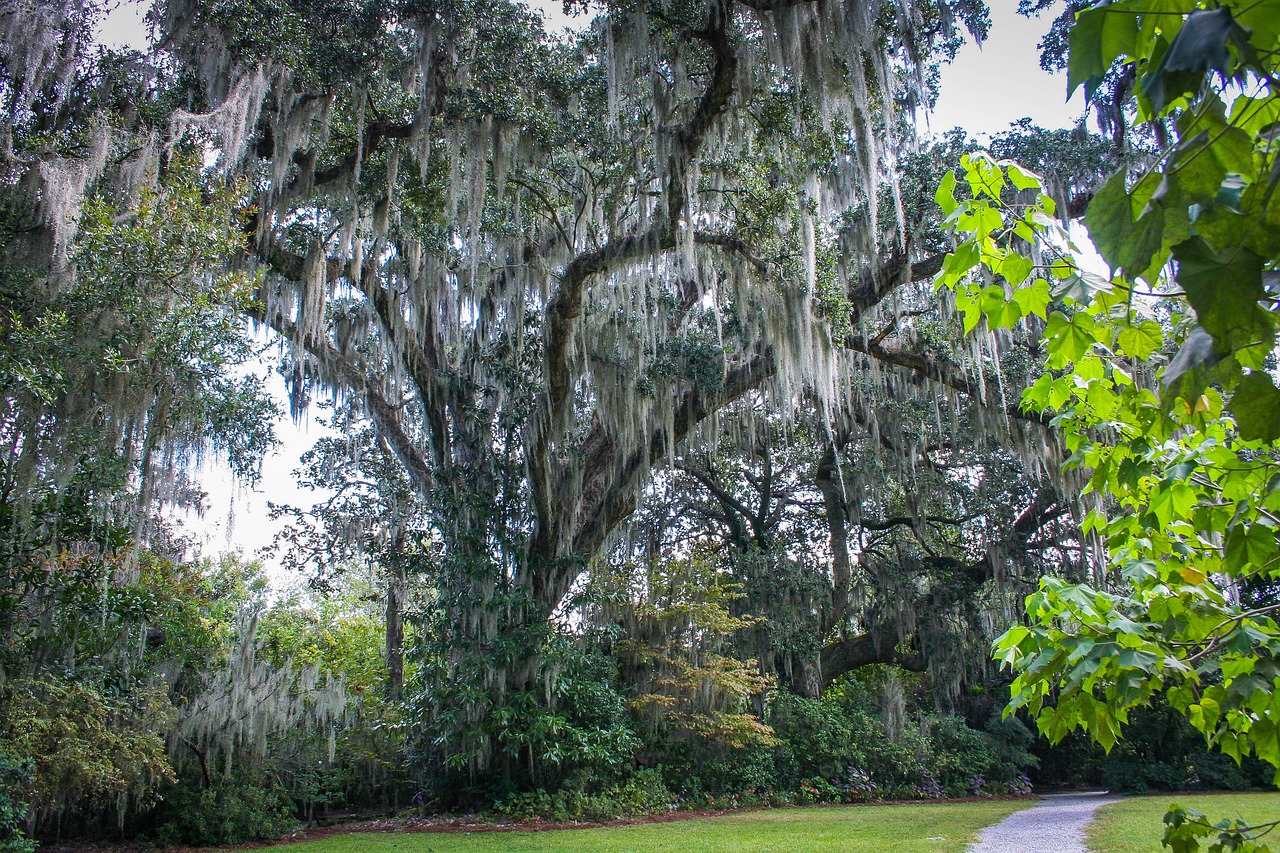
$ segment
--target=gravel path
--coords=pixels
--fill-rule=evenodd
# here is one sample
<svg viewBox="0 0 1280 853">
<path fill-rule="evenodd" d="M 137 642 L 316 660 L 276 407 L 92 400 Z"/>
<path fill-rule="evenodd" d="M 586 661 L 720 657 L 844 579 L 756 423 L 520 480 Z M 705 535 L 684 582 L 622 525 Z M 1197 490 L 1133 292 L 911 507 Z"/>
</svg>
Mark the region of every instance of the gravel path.
<svg viewBox="0 0 1280 853">
<path fill-rule="evenodd" d="M 968 853 L 1088 853 L 1083 845 L 1084 829 L 1092 818 L 1095 810 L 1101 806 L 1118 801 L 1123 798 L 1103 793 L 1048 795 L 1036 806 L 1013 814 L 1002 822 L 986 828 L 979 835 L 979 840 L 968 847 Z"/>
</svg>

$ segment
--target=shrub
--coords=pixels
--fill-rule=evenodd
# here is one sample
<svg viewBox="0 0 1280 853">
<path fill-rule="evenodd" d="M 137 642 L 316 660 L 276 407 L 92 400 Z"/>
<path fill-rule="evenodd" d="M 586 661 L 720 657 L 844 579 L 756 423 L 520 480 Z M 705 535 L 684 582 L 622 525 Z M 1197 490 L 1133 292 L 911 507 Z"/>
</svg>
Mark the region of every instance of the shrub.
<svg viewBox="0 0 1280 853">
<path fill-rule="evenodd" d="M 37 845 L 25 836 L 22 825 L 29 810 L 20 789 L 32 782 L 33 764 L 29 759 L 17 760 L 0 751 L 0 853 L 32 853 Z"/>
<path fill-rule="evenodd" d="M 138 688 L 129 696 L 112 695 L 88 683 L 51 677 L 12 681 L 0 695 L 5 711 L 0 720 L 0 746 L 11 754 L 33 757 L 29 802 L 37 819 L 74 815 L 85 816 L 96 810 L 122 810 L 129 805 L 149 805 L 158 785 L 173 778 L 162 734 L 170 728 L 175 715 L 166 695 L 157 688 Z"/>
<path fill-rule="evenodd" d="M 519 794 L 498 805 L 499 811 L 519 820 L 549 819 L 558 822 L 603 822 L 624 817 L 635 817 L 668 811 L 676 797 L 664 784 L 660 773 L 653 769 L 642 769 L 623 781 L 591 792 L 573 789 L 564 789 L 554 794 L 541 790 Z"/>
<path fill-rule="evenodd" d="M 786 692 L 778 692 L 770 706 L 769 722 L 781 743 L 775 755 L 780 784 L 794 785 L 801 779 L 817 776 L 830 779 L 840 778 L 850 766 L 862 767 L 868 758 L 863 746 L 875 737 L 875 724 L 868 716 L 847 710 L 832 702 L 800 697 Z"/>
<path fill-rule="evenodd" d="M 201 783 L 185 779 L 164 791 L 164 799 L 153 815 L 157 822 L 151 834 L 158 844 L 169 846 L 181 845 L 204 846 L 240 844 L 278 838 L 297 823 L 293 805 L 282 789 L 268 774 L 261 771 L 241 768 L 231 776 L 217 779 L 207 788 Z"/>
<path fill-rule="evenodd" d="M 1034 763 L 1034 759 L 1024 748 L 1016 746 L 1017 732 L 1021 732 L 1029 744 L 1031 734 L 1014 720 L 1013 727 L 1006 728 L 997 720 L 988 724 L 988 730 L 980 731 L 969 727 L 959 717 L 941 717 L 933 719 L 928 738 L 931 744 L 932 768 L 942 786 L 952 795 L 975 795 L 986 792 L 994 785 L 1003 785 L 1016 779 L 1023 769 Z M 975 778 L 983 781 L 976 791 L 973 784 Z M 1004 740 L 991 732 L 992 728 L 1005 736 Z"/>
<path fill-rule="evenodd" d="M 994 718 L 983 731 L 971 728 L 960 717 L 919 715 L 919 725 L 907 725 L 891 739 L 874 708 L 862 694 L 869 692 L 847 684 L 844 690 L 834 691 L 824 699 L 807 699 L 781 692 L 772 702 L 769 720 L 781 744 L 775 751 L 777 784 L 795 792 L 801 801 L 863 801 L 888 797 L 970 796 L 977 778 L 980 793 L 1022 790 L 1026 783 L 1023 771 L 1036 763 L 1027 749 L 1033 737 L 1021 723 Z"/>
</svg>

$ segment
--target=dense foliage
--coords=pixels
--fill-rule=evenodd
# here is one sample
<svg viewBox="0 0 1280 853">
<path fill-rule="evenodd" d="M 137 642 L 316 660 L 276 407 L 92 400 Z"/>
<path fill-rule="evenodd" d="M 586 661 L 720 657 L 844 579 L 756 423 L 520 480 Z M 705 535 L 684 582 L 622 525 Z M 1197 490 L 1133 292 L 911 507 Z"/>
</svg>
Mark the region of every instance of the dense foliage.
<svg viewBox="0 0 1280 853">
<path fill-rule="evenodd" d="M 1026 707 L 1053 740 L 1079 726 L 1110 750 L 1132 711 L 1160 692 L 1215 748 L 1238 761 L 1249 755 L 1280 767 L 1276 603 L 1277 415 L 1280 405 L 1273 379 L 1276 317 L 1275 270 L 1280 261 L 1271 199 L 1280 182 L 1273 136 L 1276 109 L 1277 5 L 1268 3 L 1169 6 L 1134 1 L 1083 12 L 1071 34 L 1071 85 L 1095 86 L 1118 59 L 1133 75 L 1138 120 L 1169 124 L 1170 143 L 1146 168 L 1114 174 L 1090 202 L 1084 224 L 1112 274 L 1103 278 L 1077 268 L 1068 236 L 1052 223 L 1053 206 L 1036 179 L 1015 165 L 978 157 L 966 162 L 967 200 L 957 200 L 954 176 L 945 182 L 937 198 L 964 239 L 944 267 L 944 283 L 957 287 L 967 322 L 998 331 L 1029 315 L 1043 334 L 1046 372 L 1023 394 L 1023 406 L 1048 415 L 1062 432 L 1089 508 L 1081 530 L 1099 552 L 1091 585 L 1047 577 L 1027 603 L 1028 625 L 1015 626 L 997 643 L 997 655 L 1017 670 L 1011 708 Z M 1196 849 L 1197 837 L 1216 836 L 1213 848 L 1254 849 L 1251 831 L 1175 811 L 1166 840 L 1177 850 Z M 985 271 L 976 281 L 964 277 L 975 266 Z"/>
</svg>

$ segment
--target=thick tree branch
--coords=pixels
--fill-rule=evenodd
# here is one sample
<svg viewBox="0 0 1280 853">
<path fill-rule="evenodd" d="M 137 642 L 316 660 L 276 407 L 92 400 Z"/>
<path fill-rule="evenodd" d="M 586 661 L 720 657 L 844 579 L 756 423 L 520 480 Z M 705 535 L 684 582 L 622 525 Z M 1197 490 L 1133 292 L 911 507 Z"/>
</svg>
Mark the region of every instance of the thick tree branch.
<svg viewBox="0 0 1280 853">
<path fill-rule="evenodd" d="M 851 325 L 856 326 L 860 315 L 876 306 L 900 286 L 931 278 L 941 270 L 946 253 L 936 253 L 912 262 L 905 251 L 896 249 L 890 257 L 872 266 L 864 267 L 847 295 L 852 307 Z"/>
<path fill-rule="evenodd" d="M 606 274 L 631 259 L 674 248 L 687 193 L 685 174 L 700 152 L 707 135 L 732 98 L 737 70 L 737 58 L 730 40 L 728 0 L 712 0 L 705 28 L 690 35 L 709 44 L 713 57 L 711 79 L 688 122 L 673 131 L 671 153 L 667 163 L 665 216 L 651 229 L 611 240 L 600 248 L 578 255 L 565 269 L 556 292 L 546 308 L 546 329 L 544 357 L 546 389 L 539 408 L 527 456 L 532 496 L 540 530 L 534 540 L 544 560 L 562 557 L 554 552 L 568 544 L 563 538 L 549 535 L 552 527 L 563 529 L 566 521 L 552 519 L 552 490 L 559 484 L 551 469 L 554 442 L 566 425 L 571 409 L 574 377 L 570 357 L 571 346 L 583 309 L 587 281 L 593 276 Z M 591 553 L 575 548 L 573 553 Z"/>
<path fill-rule="evenodd" d="M 829 644 L 821 650 L 820 661 L 821 671 L 820 688 L 825 690 L 837 677 L 861 667 L 876 663 L 894 664 L 910 671 L 921 672 L 925 670 L 925 662 L 919 654 L 900 652 L 890 643 L 879 643 L 869 634 L 862 634 Z"/>
<path fill-rule="evenodd" d="M 756 256 L 748 243 L 740 238 L 730 235 L 707 232 L 694 232 L 694 242 L 701 245 L 717 246 L 741 257 L 749 263 L 761 274 L 768 274 L 769 270 L 768 262 Z"/>
<path fill-rule="evenodd" d="M 981 405 L 985 403 L 981 389 L 952 366 L 920 354 L 907 352 L 900 349 L 891 349 L 858 335 L 850 335 L 845 340 L 845 347 L 885 363 L 907 369 L 917 382 L 931 381 L 965 394 Z M 1040 413 L 1024 411 L 1014 403 L 1004 407 L 1005 414 L 1012 419 L 1048 425 L 1049 419 Z"/>
</svg>

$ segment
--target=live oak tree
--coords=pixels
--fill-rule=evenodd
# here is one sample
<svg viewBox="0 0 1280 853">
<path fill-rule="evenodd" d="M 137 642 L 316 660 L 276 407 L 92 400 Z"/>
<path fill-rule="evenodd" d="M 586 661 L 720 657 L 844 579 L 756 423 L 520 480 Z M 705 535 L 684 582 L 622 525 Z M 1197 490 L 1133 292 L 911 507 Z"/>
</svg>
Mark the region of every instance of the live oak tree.
<svg viewBox="0 0 1280 853">
<path fill-rule="evenodd" d="M 914 314 L 936 299 L 925 284 L 943 257 L 929 215 L 904 200 L 895 173 L 910 147 L 909 111 L 930 99 L 931 65 L 956 47 L 959 24 L 981 34 L 984 10 L 976 2 L 861 3 L 755 0 L 611 5 L 583 34 L 553 40 L 520 5 L 394 0 L 159 2 L 152 13 L 156 41 L 149 54 L 88 56 L 87 22 L 93 3 L 16 4 L 3 12 L 6 199 L 15 212 L 9 252 L 50 293 L 81 279 L 74 252 L 90 197 L 130 200 L 174 170 L 185 154 L 204 157 L 205 192 L 244 192 L 254 203 L 234 263 L 253 283 L 252 294 L 213 294 L 222 318 L 238 311 L 283 339 L 295 407 L 326 393 L 362 408 L 427 512 L 438 546 L 428 688 L 417 690 L 423 749 L 467 775 L 520 770 L 521 755 L 504 752 L 493 714 L 514 697 L 537 697 L 555 676 L 539 655 L 556 608 L 634 508 L 653 467 L 720 431 L 719 411 L 749 394 L 769 409 L 812 398 L 817 424 L 832 435 L 890 398 L 916 401 L 936 422 L 1001 436 L 1037 474 L 1052 470 L 1056 451 L 1039 418 L 1025 416 L 1004 386 L 1000 340 L 955 349 Z M 128 424 L 129 411 L 164 420 L 145 399 L 103 406 L 103 417 Z M 901 463 L 909 471 L 917 449 L 907 441 Z M 5 340 L 17 352 L 16 324 Z"/>
</svg>

